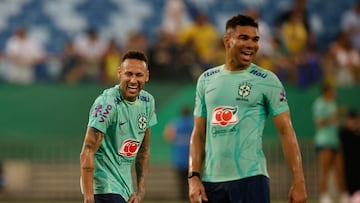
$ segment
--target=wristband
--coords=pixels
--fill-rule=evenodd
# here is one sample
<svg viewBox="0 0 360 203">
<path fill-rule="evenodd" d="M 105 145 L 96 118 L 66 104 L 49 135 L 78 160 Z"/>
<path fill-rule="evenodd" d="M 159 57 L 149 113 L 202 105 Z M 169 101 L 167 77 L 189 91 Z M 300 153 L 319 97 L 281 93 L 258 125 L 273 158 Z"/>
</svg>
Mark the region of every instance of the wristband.
<svg viewBox="0 0 360 203">
<path fill-rule="evenodd" d="M 190 179 L 195 176 L 199 177 L 200 179 L 200 173 L 198 172 L 189 172 L 188 177 L 188 179 Z"/>
</svg>

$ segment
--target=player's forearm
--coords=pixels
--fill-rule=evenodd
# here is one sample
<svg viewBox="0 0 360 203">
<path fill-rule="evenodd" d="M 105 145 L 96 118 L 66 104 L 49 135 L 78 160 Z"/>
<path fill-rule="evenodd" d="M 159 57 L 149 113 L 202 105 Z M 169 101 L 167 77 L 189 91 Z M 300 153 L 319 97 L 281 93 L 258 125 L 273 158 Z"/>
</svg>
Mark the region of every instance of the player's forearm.
<svg viewBox="0 0 360 203">
<path fill-rule="evenodd" d="M 93 201 L 94 196 L 93 187 L 94 169 L 94 165 L 93 156 L 89 155 L 85 153 L 81 153 L 80 159 L 81 175 L 82 187 L 84 195 L 84 202 L 88 203 L 92 203 Z"/>
<path fill-rule="evenodd" d="M 150 139 L 149 141 L 150 134 L 150 130 L 148 129 L 145 136 L 136 158 L 135 167 L 137 179 L 137 185 L 138 187 L 137 194 L 141 201 L 145 194 L 145 179 L 147 176 L 149 168 L 150 152 L 150 143 L 149 145 Z"/>
<path fill-rule="evenodd" d="M 84 143 L 83 149 L 80 155 L 80 162 L 81 176 L 82 186 L 84 194 L 84 199 L 93 197 L 93 187 L 94 167 L 94 145 L 89 143 Z"/>
<path fill-rule="evenodd" d="M 296 182 L 304 182 L 304 177 L 302 165 L 302 160 L 296 136 L 296 134 L 292 126 L 292 123 L 290 119 L 290 112 L 288 111 L 272 118 L 276 127 L 278 131 L 284 155 L 287 161 L 291 171 L 293 177 L 293 181 Z"/>
<path fill-rule="evenodd" d="M 136 162 L 135 167 L 137 179 L 137 194 L 140 200 L 143 199 L 143 198 L 145 194 L 145 179 L 148 173 L 149 163 L 149 155 L 143 154 L 139 157 L 138 157 Z"/>
<path fill-rule="evenodd" d="M 95 154 L 98 149 L 102 139 L 103 135 L 103 134 L 98 131 L 97 130 L 92 128 L 88 128 L 80 155 L 80 161 L 81 173 L 85 175 L 91 173 L 89 174 L 93 174 L 94 170 L 94 158 Z"/>
<path fill-rule="evenodd" d="M 83 145 L 82 150 L 80 154 L 80 169 L 82 180 L 82 184 L 84 195 L 84 201 L 87 202 L 92 202 L 94 193 L 93 192 L 93 188 L 94 170 L 95 166 L 94 162 L 94 158 L 95 154 L 99 147 L 103 138 L 103 133 L 94 128 L 89 127 L 87 130 Z"/>
<path fill-rule="evenodd" d="M 190 145 L 189 166 L 189 172 L 201 172 L 202 170 L 202 166 L 204 161 L 205 153 L 206 130 L 206 119 L 202 117 L 199 117 L 195 116 L 194 119 L 194 126 L 190 141 Z"/>
<path fill-rule="evenodd" d="M 85 173 L 84 170 L 82 170 L 81 175 L 82 187 L 84 195 L 84 198 L 92 198 L 94 196 L 93 187 L 93 178 L 94 174 L 95 173 L 87 171 Z"/>
<path fill-rule="evenodd" d="M 290 189 L 289 198 L 289 202 L 294 202 L 291 200 L 293 200 L 297 202 L 306 202 L 307 196 L 305 179 L 303 171 L 301 155 L 295 134 L 294 132 L 293 134 L 283 135 L 283 139 L 286 139 L 282 143 L 285 156 L 288 162 L 289 167 L 291 171 L 292 177 L 292 184 Z"/>
<path fill-rule="evenodd" d="M 292 174 L 293 180 L 293 182 L 300 183 L 304 183 L 305 181 L 304 175 L 303 173 L 302 160 L 300 151 L 296 137 L 295 133 L 291 133 L 287 135 L 281 135 L 279 136 L 283 137 L 282 146 L 284 153 L 285 157 L 287 161 Z"/>
<path fill-rule="evenodd" d="M 337 117 L 336 115 L 332 115 L 331 117 L 320 119 L 318 119 L 316 124 L 317 124 L 318 127 L 322 127 L 330 125 L 336 125 L 338 121 L 337 122 Z"/>
<path fill-rule="evenodd" d="M 192 172 L 201 172 L 205 154 L 205 143 L 201 138 L 201 136 L 192 134 L 194 135 L 191 136 L 190 147 L 189 168 L 189 171 Z"/>
</svg>

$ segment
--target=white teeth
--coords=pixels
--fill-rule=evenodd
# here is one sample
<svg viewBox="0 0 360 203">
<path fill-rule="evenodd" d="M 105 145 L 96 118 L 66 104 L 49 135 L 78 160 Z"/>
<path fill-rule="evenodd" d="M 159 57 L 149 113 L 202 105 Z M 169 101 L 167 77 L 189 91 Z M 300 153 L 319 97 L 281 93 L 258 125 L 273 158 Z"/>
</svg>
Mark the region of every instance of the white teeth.
<svg viewBox="0 0 360 203">
<path fill-rule="evenodd" d="M 128 86 L 128 88 L 135 89 L 138 87 L 136 86 Z"/>
<path fill-rule="evenodd" d="M 241 53 L 245 55 L 252 55 L 252 52 L 250 51 L 242 51 Z"/>
</svg>

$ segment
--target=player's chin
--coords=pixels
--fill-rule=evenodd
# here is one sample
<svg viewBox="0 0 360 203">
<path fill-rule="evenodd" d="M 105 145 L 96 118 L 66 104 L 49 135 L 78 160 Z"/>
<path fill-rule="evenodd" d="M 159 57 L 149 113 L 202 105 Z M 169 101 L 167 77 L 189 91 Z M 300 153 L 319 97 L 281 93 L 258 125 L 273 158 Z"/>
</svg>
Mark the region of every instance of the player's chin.
<svg viewBox="0 0 360 203">
<path fill-rule="evenodd" d="M 134 93 L 136 92 L 127 92 L 125 96 L 124 94 L 124 98 L 129 101 L 135 101 L 139 94 L 138 92 Z"/>
<path fill-rule="evenodd" d="M 133 95 L 137 96 L 138 95 L 140 91 L 139 92 L 140 88 L 129 88 L 128 86 L 126 93 L 126 94 L 130 96 L 130 95 L 135 96 Z"/>
<path fill-rule="evenodd" d="M 238 65 L 238 68 L 243 69 L 244 69 L 250 66 L 252 62 L 250 61 L 246 61 L 242 60 Z"/>
</svg>

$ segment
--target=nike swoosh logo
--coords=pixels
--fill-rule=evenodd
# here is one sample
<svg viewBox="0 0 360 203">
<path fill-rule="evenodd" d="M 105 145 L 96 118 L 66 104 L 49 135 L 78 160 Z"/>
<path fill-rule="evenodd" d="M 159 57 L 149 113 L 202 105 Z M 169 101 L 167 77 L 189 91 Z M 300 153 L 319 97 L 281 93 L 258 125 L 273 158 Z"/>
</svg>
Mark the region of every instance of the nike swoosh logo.
<svg viewBox="0 0 360 203">
<path fill-rule="evenodd" d="M 128 122 L 126 121 L 124 122 L 120 122 L 119 125 L 121 126 L 125 124 L 126 123 Z"/>
<path fill-rule="evenodd" d="M 206 94 L 207 94 L 215 90 L 217 88 L 213 88 L 207 91 L 206 90 Z"/>
</svg>

